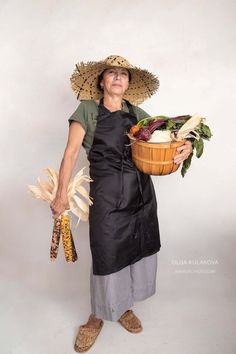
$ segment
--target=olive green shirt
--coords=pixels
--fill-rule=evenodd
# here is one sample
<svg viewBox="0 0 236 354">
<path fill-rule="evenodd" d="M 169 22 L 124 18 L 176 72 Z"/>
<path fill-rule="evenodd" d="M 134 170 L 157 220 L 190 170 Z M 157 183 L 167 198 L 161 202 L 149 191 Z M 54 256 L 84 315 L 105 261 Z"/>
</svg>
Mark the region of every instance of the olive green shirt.
<svg viewBox="0 0 236 354">
<path fill-rule="evenodd" d="M 85 135 L 82 144 L 83 148 L 84 147 L 87 154 L 88 155 L 90 149 L 93 143 L 94 135 L 97 122 L 98 110 L 98 104 L 93 100 L 82 100 L 79 105 L 75 111 L 68 120 L 70 125 L 72 121 L 76 121 L 80 123 L 85 131 Z M 142 119 L 151 116 L 138 106 L 132 105 L 133 109 L 138 121 Z M 122 111 L 129 112 L 128 106 L 125 101 L 123 104 Z"/>
</svg>

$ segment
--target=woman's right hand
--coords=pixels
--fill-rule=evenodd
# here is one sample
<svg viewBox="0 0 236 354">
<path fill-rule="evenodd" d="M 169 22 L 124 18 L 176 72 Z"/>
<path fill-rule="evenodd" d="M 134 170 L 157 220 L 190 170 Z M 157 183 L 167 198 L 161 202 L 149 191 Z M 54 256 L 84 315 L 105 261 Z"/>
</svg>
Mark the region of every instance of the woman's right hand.
<svg viewBox="0 0 236 354">
<path fill-rule="evenodd" d="M 69 210 L 70 208 L 68 198 L 67 196 L 56 196 L 52 202 L 51 202 L 50 206 L 53 216 L 54 219 L 57 219 L 65 210 Z"/>
</svg>

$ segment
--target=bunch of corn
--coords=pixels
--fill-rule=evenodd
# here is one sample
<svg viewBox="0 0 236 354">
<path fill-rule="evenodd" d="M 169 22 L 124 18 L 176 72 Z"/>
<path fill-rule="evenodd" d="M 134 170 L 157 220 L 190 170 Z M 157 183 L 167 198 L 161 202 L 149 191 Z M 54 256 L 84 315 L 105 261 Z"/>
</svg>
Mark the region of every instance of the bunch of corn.
<svg viewBox="0 0 236 354">
<path fill-rule="evenodd" d="M 54 261 L 57 257 L 60 240 L 60 236 L 62 239 L 64 250 L 65 258 L 67 262 L 75 262 L 77 259 L 77 255 L 71 230 L 70 225 L 70 219 L 68 215 L 67 214 L 63 214 L 57 219 L 55 219 L 54 223 L 50 253 L 50 257 L 51 261 Z"/>
<path fill-rule="evenodd" d="M 50 252 L 50 258 L 53 262 L 57 257 L 60 240 L 60 236 L 62 239 L 64 250 L 65 258 L 67 262 L 75 262 L 77 259 L 77 255 L 71 230 L 70 223 L 70 218 L 67 211 L 54 220 L 54 222 Z M 68 188 L 68 199 L 71 212 L 75 214 L 78 218 L 77 227 L 80 220 L 87 221 L 89 212 L 89 206 L 92 205 L 92 201 L 87 191 L 81 184 L 84 182 L 92 182 L 92 180 L 89 176 L 83 175 L 84 168 L 82 168 L 69 183 Z M 50 180 L 48 181 L 41 181 L 39 177 L 37 178 L 38 186 L 28 185 L 28 188 L 35 198 L 43 200 L 49 203 L 55 198 L 58 185 L 58 174 L 51 168 L 47 168 L 45 171 Z M 82 199 L 76 195 L 77 191 L 85 200 Z"/>
</svg>

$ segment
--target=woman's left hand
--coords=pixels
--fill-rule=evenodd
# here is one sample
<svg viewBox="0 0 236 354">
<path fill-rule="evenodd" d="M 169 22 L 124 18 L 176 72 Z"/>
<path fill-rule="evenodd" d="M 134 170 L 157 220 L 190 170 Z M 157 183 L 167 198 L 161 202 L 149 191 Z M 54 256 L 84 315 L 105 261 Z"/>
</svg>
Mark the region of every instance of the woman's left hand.
<svg viewBox="0 0 236 354">
<path fill-rule="evenodd" d="M 186 141 L 184 145 L 183 145 L 178 148 L 177 149 L 178 153 L 179 151 L 180 153 L 175 155 L 174 158 L 174 163 L 178 164 L 182 163 L 185 159 L 187 159 L 192 152 L 192 145 L 190 141 Z"/>
</svg>

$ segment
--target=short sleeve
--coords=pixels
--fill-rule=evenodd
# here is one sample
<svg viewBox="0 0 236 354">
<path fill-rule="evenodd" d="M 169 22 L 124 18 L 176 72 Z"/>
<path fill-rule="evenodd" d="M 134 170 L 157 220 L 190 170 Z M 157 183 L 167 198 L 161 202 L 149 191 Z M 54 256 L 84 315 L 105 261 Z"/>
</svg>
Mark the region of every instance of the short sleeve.
<svg viewBox="0 0 236 354">
<path fill-rule="evenodd" d="M 134 112 L 135 110 L 136 116 L 138 121 L 144 118 L 151 117 L 149 116 L 151 115 L 146 112 L 141 108 L 137 106 L 133 106 L 134 108 Z"/>
<path fill-rule="evenodd" d="M 86 134 L 88 127 L 88 108 L 85 101 L 81 101 L 79 105 L 75 111 L 70 117 L 68 120 L 69 124 L 69 125 L 73 122 L 71 121 L 76 121 L 80 123 L 85 131 Z"/>
</svg>

